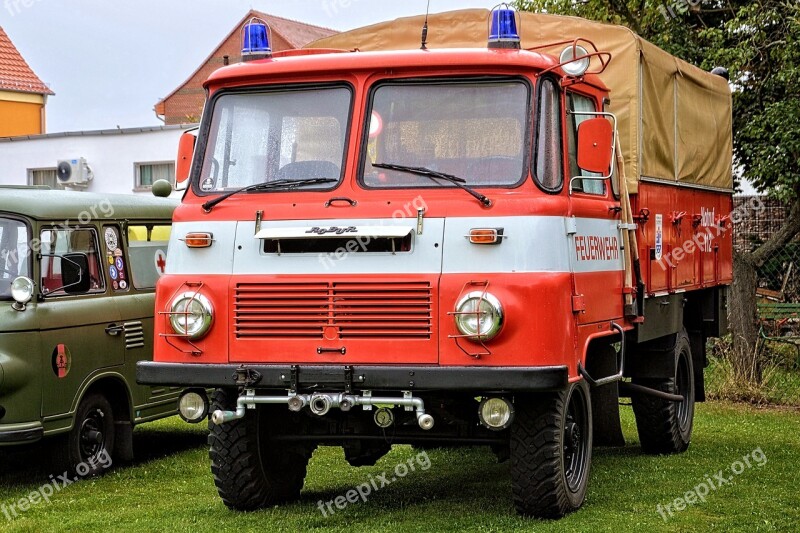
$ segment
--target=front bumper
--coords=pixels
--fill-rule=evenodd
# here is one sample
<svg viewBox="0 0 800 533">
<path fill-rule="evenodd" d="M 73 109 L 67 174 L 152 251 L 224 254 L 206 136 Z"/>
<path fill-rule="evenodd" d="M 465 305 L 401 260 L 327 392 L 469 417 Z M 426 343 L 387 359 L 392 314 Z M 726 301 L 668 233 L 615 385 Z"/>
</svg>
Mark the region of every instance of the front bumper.
<svg viewBox="0 0 800 533">
<path fill-rule="evenodd" d="M 566 366 L 526 367 L 460 367 L 355 365 L 351 366 L 313 365 L 253 365 L 165 363 L 145 361 L 137 363 L 137 382 L 146 385 L 190 386 L 201 387 L 241 387 L 263 389 L 298 390 L 314 389 L 319 390 L 415 390 L 495 392 L 538 392 L 563 390 L 568 385 L 568 370 Z"/>
<path fill-rule="evenodd" d="M 36 442 L 42 439 L 44 433 L 44 429 L 40 422 L 33 423 L 0 425 L 0 446 L 5 445 L 26 444 Z"/>
</svg>

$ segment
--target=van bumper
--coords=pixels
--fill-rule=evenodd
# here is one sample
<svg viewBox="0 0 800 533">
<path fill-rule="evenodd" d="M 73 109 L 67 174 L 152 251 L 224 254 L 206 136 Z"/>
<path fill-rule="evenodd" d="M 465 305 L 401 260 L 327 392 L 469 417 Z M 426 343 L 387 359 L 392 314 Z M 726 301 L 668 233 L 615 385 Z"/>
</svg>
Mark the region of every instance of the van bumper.
<svg viewBox="0 0 800 533">
<path fill-rule="evenodd" d="M 12 424 L 4 425 L 0 424 L 0 446 L 4 445 L 23 444 L 36 442 L 42 439 L 44 432 L 43 426 L 38 422 L 25 424 Z"/>
<path fill-rule="evenodd" d="M 349 366 L 315 365 L 251 365 L 167 363 L 145 361 L 137 363 L 137 382 L 144 385 L 156 385 L 210 387 L 243 387 L 263 389 L 302 390 L 308 388 L 335 390 L 422 390 L 500 392 L 536 392 L 564 390 L 568 383 L 568 370 L 566 366 L 526 367 L 467 367 L 355 365 Z"/>
</svg>

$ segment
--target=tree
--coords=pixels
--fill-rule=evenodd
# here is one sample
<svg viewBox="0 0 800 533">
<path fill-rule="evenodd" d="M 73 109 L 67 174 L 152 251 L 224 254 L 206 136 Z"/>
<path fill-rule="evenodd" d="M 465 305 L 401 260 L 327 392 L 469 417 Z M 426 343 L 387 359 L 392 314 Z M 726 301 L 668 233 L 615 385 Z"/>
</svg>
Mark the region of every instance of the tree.
<svg viewBox="0 0 800 533">
<path fill-rule="evenodd" d="M 758 333 L 756 300 L 757 270 L 774 254 L 800 233 L 800 5 L 794 0 L 619 0 L 516 0 L 518 9 L 578 16 L 599 21 L 626 25 L 648 40 L 669 52 L 706 70 L 722 65 L 729 69 L 734 90 L 733 96 L 734 154 L 738 170 L 759 192 L 782 198 L 790 207 L 790 214 L 780 229 L 755 251 L 736 253 L 734 259 L 734 280 L 729 301 L 729 315 L 733 339 L 732 363 L 738 377 L 758 384 L 762 377 L 762 363 L 756 350 Z"/>
</svg>

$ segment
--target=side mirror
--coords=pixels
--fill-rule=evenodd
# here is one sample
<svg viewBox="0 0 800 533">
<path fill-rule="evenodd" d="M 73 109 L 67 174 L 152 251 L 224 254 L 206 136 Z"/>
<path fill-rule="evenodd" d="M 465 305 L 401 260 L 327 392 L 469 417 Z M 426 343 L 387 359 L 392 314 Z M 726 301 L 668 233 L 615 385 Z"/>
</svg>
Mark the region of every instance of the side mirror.
<svg viewBox="0 0 800 533">
<path fill-rule="evenodd" d="M 182 190 L 186 189 L 190 175 L 192 161 L 197 139 L 197 129 L 186 131 L 180 138 L 176 163 L 176 171 L 175 175 L 176 179 L 176 190 Z"/>
<path fill-rule="evenodd" d="M 81 253 L 74 253 L 61 256 L 61 272 L 64 291 L 68 294 L 80 294 L 88 292 L 90 288 L 89 266 L 88 255 Z"/>
<path fill-rule="evenodd" d="M 612 125 L 610 121 L 602 117 L 588 119 L 580 123 L 578 130 L 577 162 L 580 169 L 584 171 L 600 174 L 604 176 L 608 174 L 612 163 L 614 138 Z"/>
</svg>

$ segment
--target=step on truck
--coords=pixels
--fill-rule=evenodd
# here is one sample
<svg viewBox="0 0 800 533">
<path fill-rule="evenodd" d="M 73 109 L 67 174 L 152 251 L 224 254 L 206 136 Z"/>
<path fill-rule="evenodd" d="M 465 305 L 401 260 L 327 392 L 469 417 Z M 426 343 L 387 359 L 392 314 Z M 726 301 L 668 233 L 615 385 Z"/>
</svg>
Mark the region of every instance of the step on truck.
<svg viewBox="0 0 800 533">
<path fill-rule="evenodd" d="M 661 454 L 683 453 L 690 444 L 695 402 L 704 400 L 705 340 L 726 331 L 726 289 L 731 281 L 731 96 L 726 80 L 672 57 L 624 28 L 579 19 L 516 12 L 503 6 L 493 11 L 467 10 L 399 20 L 329 37 L 301 50 L 272 54 L 265 22 L 253 19 L 243 28 L 243 62 L 217 70 L 206 82 L 207 104 L 199 131 L 181 140 L 178 173 L 187 190 L 174 218 L 169 264 L 157 287 L 155 360 L 137 365 L 141 383 L 190 387 L 180 403 L 186 420 L 209 420 L 211 469 L 221 498 L 231 509 L 252 510 L 299 498 L 312 452 L 319 446 L 341 446 L 350 465 L 372 465 L 395 445 L 485 445 L 509 463 L 514 504 L 521 515 L 556 518 L 581 507 L 586 495 L 593 445 L 623 445 L 618 398 L 630 396 L 643 452 Z"/>
</svg>

